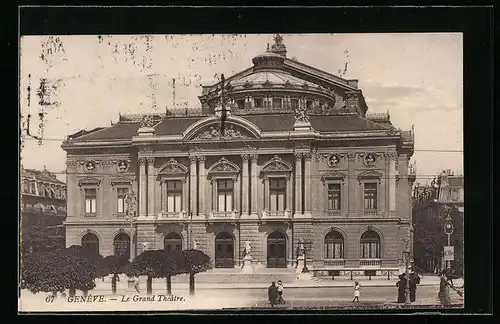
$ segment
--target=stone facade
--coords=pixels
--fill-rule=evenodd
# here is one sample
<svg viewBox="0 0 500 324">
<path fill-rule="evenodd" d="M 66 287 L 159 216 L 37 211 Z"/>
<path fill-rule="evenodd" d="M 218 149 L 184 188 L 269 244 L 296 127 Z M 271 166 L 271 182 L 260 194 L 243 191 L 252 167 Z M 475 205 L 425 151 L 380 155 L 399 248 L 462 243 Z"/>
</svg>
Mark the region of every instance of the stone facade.
<svg viewBox="0 0 500 324">
<path fill-rule="evenodd" d="M 114 126 L 92 133 L 71 137 L 63 144 L 68 160 L 68 192 L 67 245 L 81 244 L 83 236 L 98 238 L 100 254 L 113 254 L 114 237 L 121 232 L 130 234 L 131 223 L 125 212 L 119 212 L 119 191 L 132 189 L 137 195 L 136 216 L 131 226 L 136 233 L 132 255 L 147 249 L 161 249 L 170 244 L 166 237 L 174 232 L 183 249 L 195 248 L 206 252 L 218 267 L 241 267 L 246 243 L 250 243 L 252 262 L 257 266 L 280 267 L 293 266 L 303 247 L 309 265 L 320 267 L 331 261 L 340 267 L 393 267 L 399 264 L 405 246 L 404 239 L 410 240 L 411 214 L 411 177 L 407 165 L 413 152 L 413 132 L 409 138 L 391 124 L 388 117 L 373 121 L 365 114 L 367 108 L 356 81 L 344 80 L 282 56 L 286 54 L 280 39 L 279 54 L 268 52 L 254 58 L 254 67 L 227 79 L 227 109 L 229 113 L 225 123 L 225 131 L 221 131 L 219 118 L 213 114 L 221 107 L 214 92 L 218 85 L 202 88 L 202 114 L 177 116 L 173 114 L 146 116 L 125 116 Z M 333 230 L 341 234 L 342 244 L 337 241 L 328 248 L 324 237 Z M 89 213 L 87 193 L 95 189 L 95 211 Z M 259 81 L 263 74 L 281 76 L 272 80 Z M 369 233 L 372 238 L 362 243 L 364 233 Z M 342 252 L 332 252 L 332 247 Z"/>
</svg>

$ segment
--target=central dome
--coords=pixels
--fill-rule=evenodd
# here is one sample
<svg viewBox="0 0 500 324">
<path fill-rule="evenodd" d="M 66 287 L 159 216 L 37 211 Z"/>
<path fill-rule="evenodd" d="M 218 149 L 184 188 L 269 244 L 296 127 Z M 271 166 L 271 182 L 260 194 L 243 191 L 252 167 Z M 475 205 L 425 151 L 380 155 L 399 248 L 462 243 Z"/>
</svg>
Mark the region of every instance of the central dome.
<svg viewBox="0 0 500 324">
<path fill-rule="evenodd" d="M 254 65 L 254 71 L 259 70 L 282 70 L 285 58 L 282 56 L 278 54 L 270 52 L 268 52 L 255 56 L 252 60 L 252 61 Z"/>
</svg>

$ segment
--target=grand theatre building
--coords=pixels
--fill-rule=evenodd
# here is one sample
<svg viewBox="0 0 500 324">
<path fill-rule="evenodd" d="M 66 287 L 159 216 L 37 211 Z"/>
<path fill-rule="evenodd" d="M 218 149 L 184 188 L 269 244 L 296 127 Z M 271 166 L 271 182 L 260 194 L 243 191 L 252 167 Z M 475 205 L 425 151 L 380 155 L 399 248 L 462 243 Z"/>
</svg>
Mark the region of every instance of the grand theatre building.
<svg viewBox="0 0 500 324">
<path fill-rule="evenodd" d="M 272 268 L 295 266 L 299 246 L 305 246 L 308 266 L 332 266 L 340 268 L 396 267 L 402 258 L 404 250 L 411 246 L 411 188 L 415 175 L 408 162 L 413 152 L 413 130 L 402 131 L 391 124 L 388 114 L 366 115 L 368 108 L 357 80 L 347 80 L 289 58 L 280 35 L 267 51 L 253 58 L 253 66 L 227 78 L 225 82 L 203 87 L 199 97 L 201 108 L 155 114 L 121 116 L 117 124 L 71 135 L 62 145 L 67 154 L 67 195 L 66 246 L 80 244 L 105 256 L 113 254 L 137 255 L 145 249 L 199 249 L 208 254 L 216 268 L 236 268 L 242 265 L 245 247 L 250 245 L 252 261 L 256 266 Z M 126 196 L 130 189 L 135 193 L 136 203 L 128 206 Z M 228 112 L 222 129 L 220 114 L 222 105 Z M 137 217 L 129 217 L 134 211 Z"/>
</svg>

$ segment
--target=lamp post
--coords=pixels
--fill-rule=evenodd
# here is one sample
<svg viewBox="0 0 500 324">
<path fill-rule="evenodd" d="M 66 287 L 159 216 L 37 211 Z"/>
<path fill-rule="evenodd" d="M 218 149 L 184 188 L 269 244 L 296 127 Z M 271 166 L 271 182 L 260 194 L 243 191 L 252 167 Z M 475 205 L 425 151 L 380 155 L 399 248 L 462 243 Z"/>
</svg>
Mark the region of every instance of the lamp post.
<svg viewBox="0 0 500 324">
<path fill-rule="evenodd" d="M 448 208 L 447 213 L 447 215 L 445 221 L 444 227 L 444 231 L 447 236 L 447 249 L 444 249 L 445 265 L 447 270 L 449 267 L 449 255 L 446 255 L 451 253 L 453 256 L 453 251 L 451 245 L 451 234 L 453 233 L 454 229 L 453 223 L 451 217 L 450 211 Z"/>
<path fill-rule="evenodd" d="M 403 240 L 405 244 L 403 254 L 405 265 L 405 275 L 406 279 L 405 292 L 405 304 L 410 304 L 410 292 L 409 287 L 410 283 L 409 272 L 409 262 L 410 252 L 408 247 L 409 241 L 409 239 L 403 239 Z"/>
<path fill-rule="evenodd" d="M 135 193 L 131 188 L 127 193 L 125 198 L 127 205 L 126 215 L 127 219 L 130 223 L 130 259 L 131 263 L 132 261 L 135 257 L 134 248 L 134 240 L 133 225 L 136 218 L 136 195 Z"/>
</svg>

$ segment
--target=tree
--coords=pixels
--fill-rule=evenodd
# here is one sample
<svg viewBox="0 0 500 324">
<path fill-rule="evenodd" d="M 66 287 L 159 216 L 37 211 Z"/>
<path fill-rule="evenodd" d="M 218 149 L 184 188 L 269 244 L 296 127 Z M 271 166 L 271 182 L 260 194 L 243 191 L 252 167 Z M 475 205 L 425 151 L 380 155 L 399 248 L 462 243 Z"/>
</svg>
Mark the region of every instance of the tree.
<svg viewBox="0 0 500 324">
<path fill-rule="evenodd" d="M 74 254 L 64 250 L 62 251 L 58 250 L 51 252 L 40 252 L 31 254 L 25 257 L 21 270 L 21 288 L 27 289 L 33 293 L 44 292 L 50 292 L 56 294 L 67 289 L 74 293 L 76 289 L 87 291 L 95 287 L 94 281 L 96 270 L 95 266 L 84 256 Z"/>
<path fill-rule="evenodd" d="M 206 271 L 211 268 L 210 257 L 201 251 L 192 249 L 182 251 L 184 258 L 183 265 L 185 273 L 189 274 L 189 291 L 190 295 L 194 295 L 195 291 L 195 274 Z"/>
<path fill-rule="evenodd" d="M 125 270 L 126 275 L 130 277 L 147 276 L 147 294 L 150 295 L 152 294 L 152 278 L 160 278 L 164 277 L 164 273 L 163 269 L 166 258 L 163 250 L 146 250 L 136 257 L 129 265 Z"/>
<path fill-rule="evenodd" d="M 171 280 L 172 276 L 183 273 L 185 268 L 184 261 L 184 256 L 181 251 L 175 250 L 169 251 L 164 251 L 165 255 L 165 262 L 162 270 L 166 278 L 166 284 L 167 294 L 171 295 Z"/>
<path fill-rule="evenodd" d="M 62 226 L 62 218 L 60 217 L 43 215 L 42 213 L 35 213 L 23 212 L 21 219 L 21 234 L 20 238 L 21 242 L 21 252 L 22 256 L 35 252 L 50 252 L 56 250 L 60 250 L 64 249 L 64 229 Z"/>
<path fill-rule="evenodd" d="M 82 246 L 78 245 L 72 245 L 64 250 L 65 254 L 78 258 L 84 258 L 92 265 L 95 270 L 92 275 L 94 275 L 93 280 L 96 278 L 101 278 L 106 275 L 103 270 L 103 258 L 100 254 L 96 254 L 83 248 Z M 72 289 L 69 290 L 70 295 L 74 295 L 75 291 Z M 82 289 L 86 296 L 89 289 Z"/>
<path fill-rule="evenodd" d="M 109 255 L 103 258 L 102 263 L 102 275 L 104 276 L 112 274 L 112 295 L 116 294 L 117 282 L 118 275 L 125 272 L 126 268 L 129 264 L 128 258 L 124 256 Z"/>
</svg>

